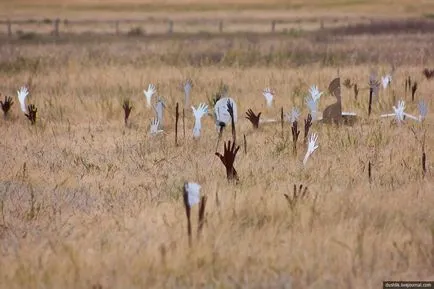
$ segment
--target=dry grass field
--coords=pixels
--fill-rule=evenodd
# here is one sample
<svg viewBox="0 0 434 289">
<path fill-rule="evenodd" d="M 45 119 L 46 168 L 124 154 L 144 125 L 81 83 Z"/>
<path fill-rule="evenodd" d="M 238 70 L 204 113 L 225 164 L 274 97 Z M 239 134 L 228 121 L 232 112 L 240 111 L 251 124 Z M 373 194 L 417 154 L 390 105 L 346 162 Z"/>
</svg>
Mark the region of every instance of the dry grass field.
<svg viewBox="0 0 434 289">
<path fill-rule="evenodd" d="M 30 0 L 1 0 L 0 7 L 16 12 L 27 11 L 33 12 L 54 10 L 73 13 L 74 12 L 100 14 L 110 12 L 154 12 L 191 12 L 195 11 L 208 12 L 212 13 L 217 10 L 223 11 L 234 10 L 240 11 L 259 10 L 294 10 L 285 12 L 292 14 L 300 11 L 311 14 L 322 13 L 361 13 L 388 14 L 390 15 L 426 13 L 433 10 L 434 2 L 427 0 L 326 0 L 271 0 L 267 1 L 255 0 L 164 0 L 160 1 L 150 0 L 127 0 L 123 1 L 117 0 L 38 0 L 34 1 Z"/>
<path fill-rule="evenodd" d="M 145 37 L 79 35 L 57 39 L 43 38 L 0 41 L 0 94 L 13 97 L 14 102 L 9 117 L 0 121 L 0 288 L 316 288 L 381 288 L 383 280 L 434 280 L 434 248 L 433 109 L 434 80 L 426 80 L 421 71 L 426 67 L 434 68 L 434 34 L 416 28 L 416 32 L 404 34 L 399 26 L 377 31 L 340 30 L 269 35 L 265 34 L 182 35 Z M 343 110 L 356 112 L 360 120 L 353 126 L 339 127 L 315 123 L 310 130 L 318 134 L 319 147 L 304 167 L 302 161 L 307 148 L 299 139 L 297 155 L 293 155 L 290 123 L 285 122 L 283 139 L 280 124 L 265 124 L 255 131 L 244 114 L 250 107 L 267 119 L 280 117 L 280 107 L 287 113 L 294 106 L 301 108 L 302 120 L 308 115 L 304 100 L 310 86 L 315 83 L 324 92 L 320 102 L 321 111 L 334 100 L 327 91 L 328 84 L 339 74 L 342 83 L 347 78 L 359 85 L 360 93 L 356 100 L 352 90 L 342 85 Z M 223 82 L 238 105 L 237 139 L 241 148 L 234 163 L 241 180 L 238 184 L 228 183 L 223 165 L 215 154 L 217 136 L 213 117 L 206 116 L 202 119 L 203 131 L 199 140 L 192 139 L 193 117 L 190 107 L 186 109 L 186 136 L 179 124 L 179 146 L 175 146 L 175 103 L 182 107 L 184 96 L 179 84 L 189 77 L 193 80 L 192 102 L 195 106 L 211 97 Z M 198 207 L 192 209 L 193 241 L 189 248 L 182 190 L 184 181 L 198 182 L 202 187 L 201 194 L 207 196 L 206 222 L 200 239 L 196 237 Z M 155 111 L 147 109 L 143 91 L 151 83 L 157 84 L 158 94 L 166 100 L 165 133 L 155 136 L 149 135 L 149 125 Z M 417 115 L 417 102 L 423 98 L 430 107 L 424 124 L 407 120 L 401 126 L 378 115 L 390 112 L 399 99 L 405 99 L 407 113 Z M 390 89 L 380 89 L 379 101 L 374 103 L 372 115 L 368 118 L 369 72 L 375 68 L 381 76 L 389 72 L 393 64 L 396 68 Z M 31 87 L 28 102 L 36 105 L 38 112 L 36 124 L 32 126 L 20 109 L 16 92 L 22 84 Z M 0 5 L 30 11 L 50 13 L 50 6 L 33 7 L 33 1 L 2 1 Z M 308 186 L 308 195 L 291 208 L 283 194 L 292 194 L 294 184 Z M 404 81 L 409 76 L 418 83 L 415 102 L 404 91 Z M 423 177 L 421 164 L 422 146 L 418 140 L 426 131 L 427 174 Z M 262 90 L 271 86 L 276 92 L 274 108 L 266 108 Z M 124 126 L 122 100 L 129 98 L 133 106 L 129 126 Z M 113 1 L 76 1 L 74 5 L 91 5 L 86 14 L 100 5 L 119 5 Z M 365 7 L 360 13 L 376 8 L 372 1 L 346 1 Z M 229 128 L 224 133 L 217 151 L 223 152 L 223 142 L 233 139 Z M 205 5 L 201 1 L 164 1 L 168 5 L 182 4 Z M 251 8 L 263 1 L 227 1 Z M 417 3 L 431 7 L 430 1 L 401 1 L 407 8 Z M 71 2 L 46 0 L 44 4 L 67 5 Z M 244 150 L 243 135 L 247 139 L 247 154 Z M 222 1 L 209 1 L 210 5 L 222 5 Z M 269 1 L 278 5 L 287 5 L 285 1 Z M 321 1 L 302 1 L 315 6 Z M 375 1 L 380 6 L 393 1 Z M 346 9 L 336 8 L 336 16 Z M 154 2 L 139 1 L 145 6 Z M 368 178 L 369 162 L 372 178 Z"/>
<path fill-rule="evenodd" d="M 417 16 L 433 13 L 434 9 L 434 3 L 429 0 L 269 0 L 265 1 L 259 0 L 164 0 L 160 1 L 150 0 L 127 0 L 123 1 L 117 0 L 29 0 L 0 0 L 0 17 L 24 18 L 29 17 L 67 17 L 92 19 L 111 18 L 115 17 L 128 18 L 152 16 L 156 18 L 168 16 L 178 18 L 198 17 L 207 18 L 219 17 L 223 18 L 245 16 L 253 18 L 274 17 L 306 16 L 310 17 L 327 15 L 340 16 L 349 16 L 354 15 L 390 17 Z"/>
</svg>

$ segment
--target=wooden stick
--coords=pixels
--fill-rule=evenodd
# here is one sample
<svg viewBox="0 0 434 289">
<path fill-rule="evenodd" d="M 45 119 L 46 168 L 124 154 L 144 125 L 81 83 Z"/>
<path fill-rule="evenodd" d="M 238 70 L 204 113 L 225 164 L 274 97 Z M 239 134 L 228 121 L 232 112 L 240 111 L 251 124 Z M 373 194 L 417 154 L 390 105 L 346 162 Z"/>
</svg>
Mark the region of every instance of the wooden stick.
<svg viewBox="0 0 434 289">
<path fill-rule="evenodd" d="M 422 154 L 422 165 L 423 175 L 423 179 L 426 175 L 426 154 L 424 151 Z"/>
<path fill-rule="evenodd" d="M 293 155 L 296 156 L 297 154 L 297 143 L 300 132 L 298 129 L 298 122 L 296 121 L 295 120 L 292 124 L 292 128 L 291 128 L 293 139 Z"/>
<path fill-rule="evenodd" d="M 415 93 L 417 89 L 417 82 L 414 82 L 411 88 L 412 103 L 413 102 L 414 102 L 415 97 Z"/>
<path fill-rule="evenodd" d="M 179 105 L 177 101 L 176 105 L 176 109 L 175 116 L 176 117 L 175 122 L 175 146 L 178 146 L 178 127 L 179 111 Z"/>
<path fill-rule="evenodd" d="M 236 144 L 236 132 L 235 125 L 233 117 L 231 117 L 232 134 L 233 138 L 233 143 Z"/>
<path fill-rule="evenodd" d="M 191 214 L 191 209 L 189 203 L 188 197 L 188 193 L 186 189 L 186 187 L 184 184 L 184 190 L 183 194 L 184 204 L 186 212 L 187 221 L 188 229 L 188 239 L 189 245 L 191 248 L 192 244 L 192 236 L 191 219 L 190 212 Z"/>
<path fill-rule="evenodd" d="M 423 135 L 422 148 L 422 163 L 423 179 L 426 175 L 426 161 L 425 144 L 425 134 Z"/>
<path fill-rule="evenodd" d="M 356 101 L 357 101 L 359 90 L 357 84 L 354 84 L 354 96 Z"/>
<path fill-rule="evenodd" d="M 185 138 L 185 108 L 183 108 L 183 116 L 182 114 L 183 122 L 183 138 Z"/>
<path fill-rule="evenodd" d="M 246 136 L 244 133 L 244 151 L 246 155 L 247 153 L 247 145 Z"/>
<path fill-rule="evenodd" d="M 368 167 L 368 178 L 370 185 L 372 182 L 371 167 L 371 162 L 369 160 Z"/>
<path fill-rule="evenodd" d="M 284 118 L 283 107 L 281 107 L 281 128 L 282 140 L 284 137 Z"/>
<path fill-rule="evenodd" d="M 199 219 L 198 226 L 197 237 L 199 240 L 205 221 L 205 212 L 207 197 L 202 195 L 199 207 Z"/>
</svg>

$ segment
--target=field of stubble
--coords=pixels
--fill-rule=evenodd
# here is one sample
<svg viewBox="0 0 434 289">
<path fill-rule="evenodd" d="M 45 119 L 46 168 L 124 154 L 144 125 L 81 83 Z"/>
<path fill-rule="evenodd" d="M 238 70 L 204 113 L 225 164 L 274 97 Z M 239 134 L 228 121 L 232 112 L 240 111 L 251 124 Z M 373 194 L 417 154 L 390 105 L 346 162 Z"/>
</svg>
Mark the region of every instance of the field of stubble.
<svg viewBox="0 0 434 289">
<path fill-rule="evenodd" d="M 0 44 L 0 94 L 13 96 L 14 102 L 9 118 L 0 120 L 0 288 L 361 288 L 380 288 L 382 280 L 434 280 L 433 150 L 433 81 L 426 80 L 420 71 L 433 63 L 433 34 L 386 35 L 343 36 L 332 39 L 312 36 L 258 38 L 254 36 L 168 39 L 80 39 L 51 42 L 22 41 Z M 342 82 L 347 78 L 359 84 L 360 92 L 356 101 L 352 90 L 342 85 L 344 110 L 357 112 L 360 121 L 350 128 L 314 124 L 310 131 L 318 133 L 319 146 L 304 168 L 302 161 L 306 148 L 299 140 L 297 156 L 293 156 L 290 124 L 285 122 L 283 140 L 279 124 L 267 124 L 255 131 L 244 116 L 249 107 L 266 118 L 279 118 L 281 106 L 286 113 L 294 106 L 300 107 L 304 119 L 308 113 L 303 99 L 313 83 L 325 92 L 320 101 L 320 110 L 335 101 L 327 92 L 328 83 L 339 74 Z M 205 115 L 200 140 L 192 140 L 193 117 L 190 108 L 186 108 L 186 134 L 179 125 L 179 146 L 174 146 L 175 104 L 184 102 L 180 83 L 188 78 L 193 79 L 192 102 L 195 106 L 208 100 L 222 82 L 228 85 L 230 94 L 238 104 L 237 136 L 242 147 L 234 163 L 241 180 L 239 184 L 228 184 L 223 165 L 214 154 L 217 137 L 213 118 Z M 193 246 L 189 249 L 182 191 L 184 181 L 198 182 L 202 186 L 201 193 L 207 196 L 206 223 L 200 240 L 196 238 L 197 207 L 193 208 Z M 158 94 L 166 98 L 165 133 L 157 136 L 149 136 L 149 126 L 155 112 L 146 108 L 143 91 L 149 83 L 157 84 Z M 380 113 L 389 113 L 400 98 L 407 100 L 406 112 L 417 115 L 417 101 L 424 98 L 431 109 L 423 125 L 409 120 L 399 127 L 389 119 L 379 120 Z M 368 75 L 373 67 L 382 75 L 390 70 L 392 63 L 396 68 L 391 88 L 380 92 L 380 100 L 374 104 L 372 116 L 368 118 Z M 29 101 L 38 107 L 37 125 L 32 126 L 20 110 L 15 91 L 24 84 L 30 85 Z M 291 209 L 283 194 L 292 194 L 294 184 L 308 186 L 308 196 Z M 415 103 L 404 92 L 404 80 L 409 76 L 418 83 Z M 427 175 L 422 178 L 420 138 L 426 130 Z M 276 90 L 274 107 L 267 110 L 261 90 L 269 86 Z M 124 126 L 121 102 L 128 97 L 133 105 L 129 126 Z M 223 135 L 223 142 L 232 139 L 229 128 Z M 372 164 L 372 180 L 368 179 L 368 162 Z M 247 154 L 244 150 L 243 134 L 247 141 Z M 222 141 L 217 151 L 224 151 Z"/>
</svg>

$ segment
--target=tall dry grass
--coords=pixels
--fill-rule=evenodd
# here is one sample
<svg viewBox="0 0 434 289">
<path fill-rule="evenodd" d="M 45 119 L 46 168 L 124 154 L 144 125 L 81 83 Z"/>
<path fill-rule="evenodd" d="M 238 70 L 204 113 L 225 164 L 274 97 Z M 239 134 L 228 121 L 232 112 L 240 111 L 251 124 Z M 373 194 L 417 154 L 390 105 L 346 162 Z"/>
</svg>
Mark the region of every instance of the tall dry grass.
<svg viewBox="0 0 434 289">
<path fill-rule="evenodd" d="M 329 45 L 329 53 L 347 59 L 337 63 L 317 61 L 285 62 L 261 62 L 254 58 L 243 61 L 243 54 L 250 51 L 244 44 L 230 48 L 236 53 L 232 61 L 194 63 L 190 58 L 167 62 L 163 55 L 183 46 L 182 40 L 163 41 L 147 44 L 133 40 L 122 43 L 114 41 L 105 47 L 87 42 L 56 44 L 15 43 L 1 45 L 0 93 L 15 96 L 16 90 L 30 79 L 32 84 L 29 101 L 39 107 L 36 126 L 31 126 L 21 112 L 16 99 L 9 119 L 1 121 L 0 160 L 0 288 L 291 288 L 379 288 L 382 280 L 405 279 L 434 279 L 434 236 L 432 158 L 433 131 L 432 94 L 434 83 L 423 78 L 421 70 L 432 62 L 431 52 L 420 48 L 432 41 L 432 36 L 389 36 L 390 42 L 375 42 L 375 38 L 361 36 L 357 45 L 348 40 Z M 297 156 L 293 157 L 289 123 L 285 125 L 285 141 L 281 138 L 280 125 L 265 125 L 254 131 L 243 115 L 250 108 L 268 118 L 278 118 L 280 107 L 287 111 L 294 106 L 301 107 L 304 118 L 307 112 L 303 100 L 310 85 L 316 83 L 323 92 L 339 71 L 340 76 L 357 82 L 361 90 L 356 102 L 351 89 L 342 88 L 344 111 L 356 111 L 361 119 L 354 127 L 339 128 L 315 124 L 310 130 L 319 134 L 319 146 L 305 167 L 301 164 L 306 147 L 299 143 Z M 227 184 L 224 167 L 213 153 L 217 136 L 212 117 L 204 117 L 202 135 L 200 141 L 192 141 L 193 116 L 187 107 L 187 136 L 179 138 L 180 147 L 174 145 L 174 103 L 184 101 L 178 85 L 187 78 L 193 78 L 192 104 L 205 103 L 221 82 L 228 84 L 230 95 L 237 101 L 239 118 L 237 126 L 238 140 L 245 133 L 249 153 L 239 152 L 235 163 L 240 179 L 240 185 Z M 409 75 L 419 82 L 418 99 L 425 98 L 431 109 L 425 122 L 428 174 L 423 180 L 420 162 L 421 148 L 410 128 L 421 134 L 423 127 L 410 121 L 401 126 L 377 118 L 381 112 L 389 112 L 397 100 L 404 96 L 404 80 Z M 208 198 L 205 225 L 201 241 L 193 240 L 193 248 L 189 250 L 181 187 L 185 180 L 199 182 Z M 380 102 L 375 104 L 372 118 L 367 118 L 368 74 L 373 65 L 383 73 L 389 71 L 388 52 L 393 54 L 398 65 L 391 89 L 381 92 Z M 154 83 L 167 102 L 165 134 L 155 137 L 148 136 L 152 111 L 145 108 L 145 100 L 142 92 L 148 83 Z M 309 186 L 308 197 L 291 210 L 284 196 L 292 193 L 293 184 Z M 277 91 L 274 108 L 266 109 L 261 90 L 269 85 Z M 131 127 L 124 126 L 121 104 L 124 98 L 130 98 L 134 106 L 130 117 Z M 344 53 L 354 48 L 369 55 L 384 55 L 351 63 Z M 212 45 L 200 39 L 189 42 L 183 53 L 191 53 L 202 48 L 208 53 Z M 419 37 L 419 42 L 402 42 L 402 49 L 384 50 L 399 41 L 401 37 Z M 407 112 L 417 114 L 416 104 L 407 96 Z M 303 38 L 299 43 L 319 53 L 321 49 Z M 327 93 L 321 99 L 321 109 L 334 101 Z M 372 162 L 372 183 L 368 181 L 368 162 Z M 193 224 L 196 229 L 197 208 L 193 209 Z M 227 129 L 222 140 L 232 139 Z M 269 51 L 266 45 L 254 49 Z M 420 51 L 419 57 L 413 57 L 412 51 Z"/>
</svg>

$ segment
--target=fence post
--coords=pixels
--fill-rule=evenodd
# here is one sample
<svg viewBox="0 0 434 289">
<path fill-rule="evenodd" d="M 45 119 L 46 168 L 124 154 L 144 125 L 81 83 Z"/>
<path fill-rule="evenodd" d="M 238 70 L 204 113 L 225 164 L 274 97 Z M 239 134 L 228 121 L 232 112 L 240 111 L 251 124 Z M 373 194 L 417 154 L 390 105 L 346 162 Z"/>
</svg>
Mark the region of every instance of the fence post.
<svg viewBox="0 0 434 289">
<path fill-rule="evenodd" d="M 115 31 L 116 35 L 119 35 L 120 31 L 119 30 L 119 21 L 116 21 L 115 24 Z"/>
<path fill-rule="evenodd" d="M 173 33 L 173 27 L 174 25 L 173 20 L 169 20 L 169 22 L 168 33 L 171 34 Z"/>
<path fill-rule="evenodd" d="M 276 20 L 273 20 L 271 24 L 271 32 L 274 33 L 275 32 Z"/>
<path fill-rule="evenodd" d="M 7 28 L 7 33 L 9 38 L 12 37 L 12 31 L 11 24 L 12 26 L 11 21 L 10 19 L 7 19 L 7 24 L 6 22 Z"/>
<path fill-rule="evenodd" d="M 58 18 L 56 18 L 54 22 L 54 34 L 57 38 L 59 35 L 59 29 L 60 19 Z"/>
<path fill-rule="evenodd" d="M 322 18 L 320 21 L 320 29 L 323 30 L 324 28 L 324 21 Z"/>
<path fill-rule="evenodd" d="M 219 25 L 219 32 L 222 33 L 223 31 L 223 20 L 220 20 Z"/>
</svg>

